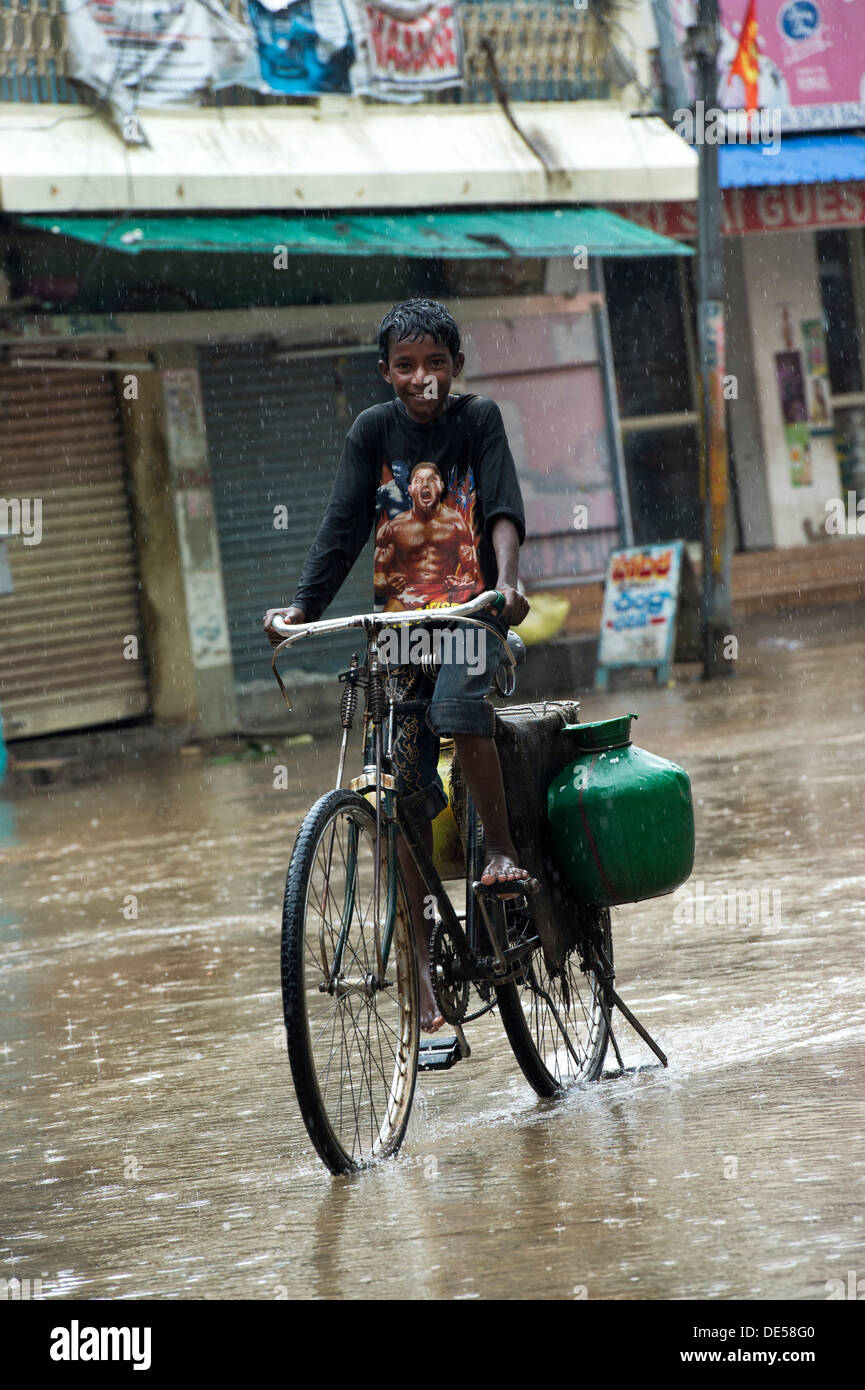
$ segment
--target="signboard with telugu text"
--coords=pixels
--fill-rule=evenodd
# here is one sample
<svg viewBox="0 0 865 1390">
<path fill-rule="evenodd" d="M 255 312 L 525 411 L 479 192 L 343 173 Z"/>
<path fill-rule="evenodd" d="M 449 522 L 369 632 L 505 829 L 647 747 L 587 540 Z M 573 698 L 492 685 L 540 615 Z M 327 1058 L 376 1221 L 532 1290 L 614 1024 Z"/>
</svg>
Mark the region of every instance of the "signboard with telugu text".
<svg viewBox="0 0 865 1390">
<path fill-rule="evenodd" d="M 679 540 L 612 551 L 608 560 L 601 621 L 601 628 L 595 688 L 606 689 L 608 669 L 632 666 L 657 667 L 659 684 L 668 680 L 676 646 L 676 629 L 684 543 Z"/>
</svg>

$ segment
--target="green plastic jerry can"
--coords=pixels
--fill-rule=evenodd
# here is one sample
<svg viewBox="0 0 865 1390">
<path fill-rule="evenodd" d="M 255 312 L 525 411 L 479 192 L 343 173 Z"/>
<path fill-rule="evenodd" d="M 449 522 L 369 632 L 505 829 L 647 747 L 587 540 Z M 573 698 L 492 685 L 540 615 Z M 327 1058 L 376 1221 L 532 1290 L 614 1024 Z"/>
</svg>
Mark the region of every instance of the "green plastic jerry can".
<svg viewBox="0 0 865 1390">
<path fill-rule="evenodd" d="M 683 768 L 630 744 L 631 715 L 597 723 L 566 726 L 575 746 L 575 761 L 559 774 L 548 789 L 547 807 L 556 857 L 572 888 L 584 902 L 605 906 L 639 901 L 672 892 L 690 876 L 693 867 L 695 838 L 690 781 Z"/>
</svg>

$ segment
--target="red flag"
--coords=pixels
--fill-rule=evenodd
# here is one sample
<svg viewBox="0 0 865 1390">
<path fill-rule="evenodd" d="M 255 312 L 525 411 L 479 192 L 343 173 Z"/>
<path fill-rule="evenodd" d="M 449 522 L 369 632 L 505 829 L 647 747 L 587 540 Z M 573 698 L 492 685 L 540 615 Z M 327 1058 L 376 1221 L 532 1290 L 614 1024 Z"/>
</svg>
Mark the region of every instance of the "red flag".
<svg viewBox="0 0 865 1390">
<path fill-rule="evenodd" d="M 758 30 L 756 11 L 756 0 L 750 0 L 741 32 L 738 47 L 729 74 L 730 79 L 737 75 L 742 78 L 745 90 L 745 105 L 748 113 L 758 108 L 758 97 L 759 57 L 757 44 Z"/>
</svg>

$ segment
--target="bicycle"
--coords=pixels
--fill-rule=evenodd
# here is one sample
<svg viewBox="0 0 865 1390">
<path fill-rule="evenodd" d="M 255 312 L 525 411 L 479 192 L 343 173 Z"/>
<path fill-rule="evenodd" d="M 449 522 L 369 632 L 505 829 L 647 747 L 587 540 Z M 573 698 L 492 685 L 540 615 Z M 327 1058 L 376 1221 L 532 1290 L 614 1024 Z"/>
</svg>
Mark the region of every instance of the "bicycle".
<svg viewBox="0 0 865 1390">
<path fill-rule="evenodd" d="M 277 627 L 288 634 L 273 654 L 272 667 L 287 705 L 292 706 L 276 664 L 280 653 L 307 637 L 357 628 L 365 632 L 366 658 L 340 674 L 342 736 L 335 788 L 322 795 L 303 819 L 291 856 L 283 907 L 281 974 L 287 1047 L 297 1097 L 308 1135 L 325 1165 L 335 1174 L 357 1170 L 398 1152 L 408 1126 L 418 1070 L 441 1070 L 472 1054 L 463 1027 L 496 1007 L 517 1062 L 538 1096 L 550 1097 L 601 1076 L 609 1042 L 623 1067 L 610 1016 L 616 1004 L 666 1066 L 665 1056 L 621 1000 L 614 987 L 610 912 L 587 904 L 568 928 L 573 943 L 551 970 L 533 916 L 532 897 L 522 894 L 508 900 L 490 894 L 480 881 L 484 835 L 467 790 L 460 812 L 465 854 L 465 910 L 457 913 L 434 863 L 400 805 L 391 760 L 395 710 L 379 648 L 381 630 L 418 622 L 485 624 L 475 616 L 505 600 L 489 590 L 468 603 L 440 609 L 365 615 Z M 421 1042 L 416 947 L 397 855 L 397 837 L 403 836 L 438 913 L 430 939 L 430 967 L 436 1000 L 455 1037 Z M 364 695 L 363 732 L 367 759 L 362 772 L 343 788 L 346 753 L 361 691 Z M 517 657 L 509 641 L 495 681 L 501 694 L 513 694 Z M 561 704 L 562 720 L 573 719 L 576 705 Z M 479 997 L 470 1013 L 471 991 Z"/>
</svg>

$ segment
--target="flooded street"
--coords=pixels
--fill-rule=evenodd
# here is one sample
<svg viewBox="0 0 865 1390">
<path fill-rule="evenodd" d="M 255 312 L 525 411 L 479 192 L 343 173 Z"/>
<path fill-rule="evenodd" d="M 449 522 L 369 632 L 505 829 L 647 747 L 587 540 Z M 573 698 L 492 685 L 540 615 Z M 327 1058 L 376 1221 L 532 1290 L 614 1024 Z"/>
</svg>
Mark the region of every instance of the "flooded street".
<svg viewBox="0 0 865 1390">
<path fill-rule="evenodd" d="M 259 761 L 210 761 L 206 752 L 152 756 L 113 767 L 110 779 L 20 791 L 0 805 L 2 1166 L 0 1276 L 41 1281 L 44 1298 L 508 1298 L 824 1300 L 853 1271 L 865 1278 L 865 1148 L 862 1144 L 865 932 L 865 631 L 861 606 L 828 620 L 818 614 L 742 628 L 736 679 L 588 695 L 581 704 L 584 720 L 636 709 L 635 742 L 685 765 L 692 778 L 697 818 L 697 862 L 687 892 L 613 912 L 618 988 L 670 1056 L 666 1072 L 621 1019 L 618 1034 L 628 1073 L 542 1103 L 521 1076 L 496 1015 L 468 1027 L 474 1055 L 448 1073 L 420 1075 L 408 1137 L 399 1158 L 351 1178 L 331 1178 L 314 1154 L 297 1110 L 284 1044 L 279 987 L 280 908 L 287 859 L 302 812 L 333 782 L 337 742 L 290 745 Z M 274 788 L 274 764 L 288 765 L 290 790 Z"/>
</svg>

